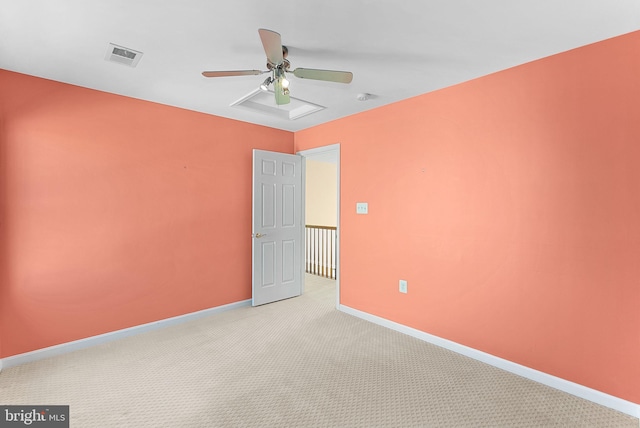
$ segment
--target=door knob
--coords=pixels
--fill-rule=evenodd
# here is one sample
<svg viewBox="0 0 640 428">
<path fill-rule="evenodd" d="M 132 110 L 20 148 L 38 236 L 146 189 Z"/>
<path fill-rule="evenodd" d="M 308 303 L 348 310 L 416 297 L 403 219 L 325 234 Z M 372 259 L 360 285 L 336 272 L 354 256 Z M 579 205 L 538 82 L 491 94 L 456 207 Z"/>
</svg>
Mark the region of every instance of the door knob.
<svg viewBox="0 0 640 428">
<path fill-rule="evenodd" d="M 253 235 L 256 237 L 254 238 L 261 238 L 267 235 L 265 234 L 257 233 Z"/>
</svg>

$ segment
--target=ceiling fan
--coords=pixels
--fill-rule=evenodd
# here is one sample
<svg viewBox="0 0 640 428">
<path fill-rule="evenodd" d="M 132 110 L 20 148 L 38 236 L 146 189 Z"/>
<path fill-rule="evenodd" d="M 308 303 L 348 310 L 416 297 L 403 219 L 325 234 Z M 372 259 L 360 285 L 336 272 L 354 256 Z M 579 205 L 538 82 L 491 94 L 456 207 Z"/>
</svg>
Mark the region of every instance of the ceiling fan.
<svg viewBox="0 0 640 428">
<path fill-rule="evenodd" d="M 271 30 L 265 29 L 258 30 L 267 58 L 267 71 L 255 70 L 213 71 L 205 71 L 201 74 L 206 77 L 221 77 L 255 75 L 270 73 L 270 75 L 261 85 L 262 90 L 267 90 L 269 85 L 273 83 L 276 103 L 278 105 L 288 104 L 290 102 L 289 91 L 289 81 L 286 77 L 286 73 L 291 73 L 298 78 L 328 81 L 342 83 L 351 83 L 353 76 L 352 72 L 301 68 L 297 68 L 290 72 L 290 62 L 286 59 L 288 55 L 288 48 L 282 45 L 280 34 Z"/>
</svg>

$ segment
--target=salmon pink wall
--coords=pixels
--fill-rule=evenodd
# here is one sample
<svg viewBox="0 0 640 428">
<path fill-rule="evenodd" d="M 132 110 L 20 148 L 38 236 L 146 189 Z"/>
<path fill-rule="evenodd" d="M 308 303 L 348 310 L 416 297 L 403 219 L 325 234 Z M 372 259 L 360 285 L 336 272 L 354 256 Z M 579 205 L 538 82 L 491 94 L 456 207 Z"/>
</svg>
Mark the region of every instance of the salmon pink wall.
<svg viewBox="0 0 640 428">
<path fill-rule="evenodd" d="M 5 176 L 6 166 L 5 141 L 4 118 L 3 105 L 0 101 L 0 359 L 3 354 L 3 326 L 2 315 L 6 309 L 4 308 L 3 285 L 8 282 L 7 273 L 7 259 L 8 257 L 6 241 L 7 232 L 6 231 L 6 209 L 5 186 L 6 180 Z M 0 360 L 0 370 L 2 365 Z"/>
<path fill-rule="evenodd" d="M 636 32 L 296 133 L 296 151 L 340 142 L 341 148 L 341 304 L 346 305 L 636 403 L 640 403 L 640 59 L 640 32 Z M 355 203 L 369 202 L 369 215 L 355 215 Z M 408 295 L 398 293 L 398 279 L 408 279 Z"/>
<path fill-rule="evenodd" d="M 0 122 L 2 207 L 1 247 L 6 264 L 2 265 L 0 332 L 2 346 L 0 357 L 12 355 L 251 298 L 251 168 L 253 148 L 291 153 L 294 147 L 292 133 L 86 89 L 0 70 Z"/>
</svg>

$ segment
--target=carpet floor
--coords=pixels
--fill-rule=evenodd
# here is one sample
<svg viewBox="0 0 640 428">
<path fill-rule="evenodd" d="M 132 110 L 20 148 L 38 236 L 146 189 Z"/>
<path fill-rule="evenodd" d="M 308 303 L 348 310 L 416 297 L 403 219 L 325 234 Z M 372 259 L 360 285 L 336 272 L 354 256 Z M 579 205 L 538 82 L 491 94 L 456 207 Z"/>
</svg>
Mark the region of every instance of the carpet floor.
<svg viewBox="0 0 640 428">
<path fill-rule="evenodd" d="M 506 427 L 640 427 L 637 419 L 338 311 L 335 307 L 335 282 L 307 274 L 305 292 L 302 296 L 254 308 L 246 307 L 4 370 L 0 374 L 0 404 L 35 405 L 70 405 L 70 426 L 74 428 L 137 427 Z"/>
</svg>

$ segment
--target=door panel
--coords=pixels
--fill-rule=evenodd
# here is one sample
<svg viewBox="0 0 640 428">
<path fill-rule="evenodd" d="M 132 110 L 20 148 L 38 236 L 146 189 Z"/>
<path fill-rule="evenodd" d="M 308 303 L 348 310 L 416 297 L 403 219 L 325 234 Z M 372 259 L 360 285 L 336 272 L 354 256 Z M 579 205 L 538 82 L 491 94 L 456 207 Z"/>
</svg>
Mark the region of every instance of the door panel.
<svg viewBox="0 0 640 428">
<path fill-rule="evenodd" d="M 295 217 L 296 211 L 295 206 L 296 202 L 299 203 L 299 201 L 296 201 L 295 194 L 296 189 L 294 185 L 286 184 L 282 185 L 283 197 L 283 209 L 282 226 L 289 228 L 295 227 Z"/>
<path fill-rule="evenodd" d="M 275 228 L 276 224 L 276 184 L 271 184 L 261 183 L 262 189 L 262 205 L 263 209 L 261 214 L 262 220 L 261 227 L 264 229 L 271 228 Z"/>
<path fill-rule="evenodd" d="M 275 285 L 276 271 L 276 255 L 275 257 L 276 246 L 274 242 L 261 242 L 261 248 L 262 254 L 261 275 L 262 287 L 267 287 Z"/>
<path fill-rule="evenodd" d="M 252 256 L 253 262 L 252 285 L 252 304 L 255 306 L 300 295 L 302 290 L 303 246 L 304 242 L 303 209 L 303 176 L 304 164 L 301 156 L 258 150 L 254 150 L 253 187 L 253 211 Z"/>
<path fill-rule="evenodd" d="M 287 240 L 282 242 L 282 277 L 283 283 L 290 283 L 295 281 L 295 271 L 294 273 L 296 247 L 295 240 Z"/>
</svg>

